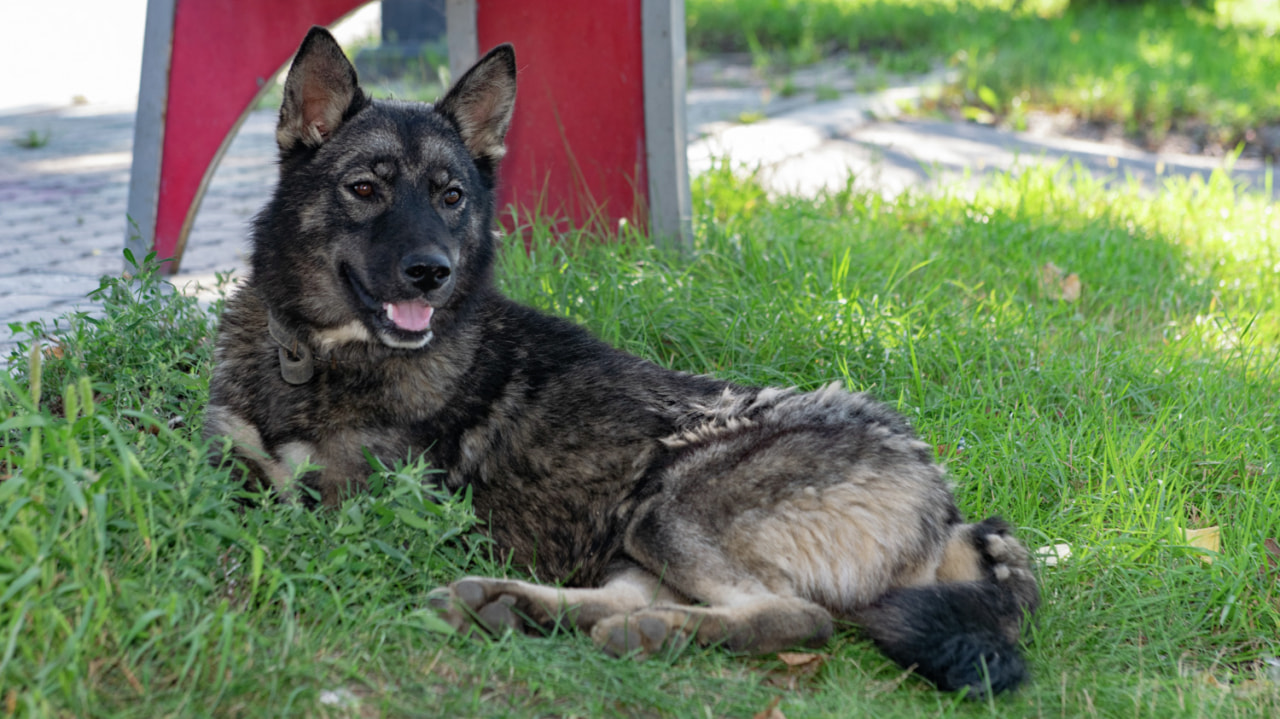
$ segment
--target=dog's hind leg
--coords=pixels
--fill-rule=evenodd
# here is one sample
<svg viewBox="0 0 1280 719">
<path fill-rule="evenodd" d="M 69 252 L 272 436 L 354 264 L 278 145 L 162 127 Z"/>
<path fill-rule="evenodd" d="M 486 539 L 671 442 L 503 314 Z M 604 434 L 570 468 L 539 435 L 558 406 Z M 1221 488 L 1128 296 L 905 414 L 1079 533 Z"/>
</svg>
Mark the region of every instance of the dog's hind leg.
<svg viewBox="0 0 1280 719">
<path fill-rule="evenodd" d="M 661 574 L 663 584 L 698 605 L 662 602 L 627 613 L 604 618 L 591 631 L 594 641 L 610 655 L 651 654 L 667 647 L 693 641 L 703 646 L 718 645 L 737 652 L 770 652 L 801 645 L 817 646 L 826 642 L 834 632 L 831 612 L 800 594 L 786 574 L 756 560 L 757 547 L 736 547 L 695 519 L 659 512 L 665 518 L 643 517 L 629 528 L 626 543 L 628 553 L 652 572 Z"/>
<path fill-rule="evenodd" d="M 703 646 L 718 645 L 737 652 L 761 653 L 777 651 L 796 646 L 816 647 L 825 644 L 833 634 L 833 620 L 827 610 L 805 599 L 762 593 L 738 596 L 736 604 L 704 606 L 659 604 L 630 613 L 608 617 L 596 624 L 592 632 L 593 639 L 604 651 L 615 656 L 632 655 L 645 656 L 672 646 L 680 646 L 692 640 Z"/>
<path fill-rule="evenodd" d="M 657 603 L 675 606 L 687 600 L 663 585 L 657 576 L 639 566 L 627 565 L 614 572 L 602 586 L 595 588 L 559 588 L 525 581 L 468 576 L 432 593 L 428 603 L 446 620 L 461 632 L 476 625 L 493 634 L 509 629 L 520 631 L 566 624 L 588 633 L 604 618 L 636 611 Z"/>
</svg>

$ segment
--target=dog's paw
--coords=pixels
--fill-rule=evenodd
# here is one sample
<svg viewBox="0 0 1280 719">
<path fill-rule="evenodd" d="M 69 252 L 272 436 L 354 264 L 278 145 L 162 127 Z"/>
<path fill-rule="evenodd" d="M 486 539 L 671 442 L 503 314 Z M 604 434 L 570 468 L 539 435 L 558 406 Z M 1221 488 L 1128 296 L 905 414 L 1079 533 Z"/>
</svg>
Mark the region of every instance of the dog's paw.
<svg viewBox="0 0 1280 719">
<path fill-rule="evenodd" d="M 984 534 L 978 542 L 987 565 L 993 573 L 997 581 L 1003 582 L 1012 579 L 1026 579 L 1030 577 L 1029 565 L 1030 561 L 1028 553 L 1018 540 L 1007 532 Z"/>
<path fill-rule="evenodd" d="M 611 656 L 642 659 L 664 650 L 678 651 L 690 642 L 690 636 L 682 625 L 678 627 L 671 624 L 665 614 L 641 611 L 637 613 L 607 617 L 596 624 L 591 631 L 592 639 L 598 647 Z"/>
<path fill-rule="evenodd" d="M 999 518 L 991 517 L 973 526 L 972 533 L 974 547 L 982 556 L 983 564 L 993 571 L 997 581 L 1005 581 L 1015 574 L 1022 574 L 1017 570 L 1028 570 L 1030 566 L 1030 557 L 1028 552 L 1014 536 L 1008 524 Z"/>
<path fill-rule="evenodd" d="M 975 526 L 974 545 L 982 556 L 982 560 L 991 579 L 1008 591 L 1010 596 L 1027 612 L 1032 613 L 1038 608 L 1040 602 L 1038 585 L 1031 567 L 1030 556 L 1026 549 L 1012 534 L 1007 524 L 1000 520 L 989 519 Z M 1011 629 L 1012 642 L 1017 640 L 1017 629 Z"/>
<path fill-rule="evenodd" d="M 502 591 L 501 581 L 469 577 L 433 591 L 428 596 L 427 603 L 438 615 L 460 633 L 465 634 L 476 627 L 491 635 L 498 636 L 508 631 L 525 632 L 527 628 L 525 620 L 516 610 L 517 598 Z"/>
</svg>

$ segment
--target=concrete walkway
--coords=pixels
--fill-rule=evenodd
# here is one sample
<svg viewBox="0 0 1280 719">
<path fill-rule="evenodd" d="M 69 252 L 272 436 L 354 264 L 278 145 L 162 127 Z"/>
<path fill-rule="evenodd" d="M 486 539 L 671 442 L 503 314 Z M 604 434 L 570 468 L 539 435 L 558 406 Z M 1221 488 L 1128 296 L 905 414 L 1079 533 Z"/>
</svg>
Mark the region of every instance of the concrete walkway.
<svg viewBox="0 0 1280 719">
<path fill-rule="evenodd" d="M 795 94 L 780 99 L 742 63 L 714 61 L 695 67 L 688 97 L 691 173 L 703 172 L 715 157 L 758 169 L 763 182 L 776 191 L 812 194 L 826 187 L 842 188 L 851 172 L 857 186 L 893 194 L 909 187 L 930 186 L 972 173 L 1069 158 L 1099 173 L 1120 177 L 1130 174 L 1154 186 L 1160 174 L 1210 172 L 1222 161 L 1198 156 L 1159 156 L 1123 147 L 1023 133 L 1004 133 L 980 125 L 893 119 L 901 103 L 917 97 L 941 76 L 865 94 L 848 90 L 837 100 L 818 101 L 814 87 L 840 86 L 822 73 L 840 75 L 838 66 L 812 69 Z M 89 105 L 36 112 L 0 112 L 0 354 L 12 348 L 9 323 L 48 322 L 74 308 L 94 310 L 85 293 L 97 287 L 100 275 L 120 272 L 133 127 L 132 105 Z M 215 272 L 245 271 L 249 220 L 268 198 L 275 181 L 274 112 L 260 110 L 248 118 L 216 171 L 193 227 L 176 286 L 210 285 Z M 1258 161 L 1240 160 L 1233 170 L 1240 180 L 1263 186 L 1264 168 Z M 35 148 L 21 146 L 32 136 L 46 142 Z"/>
<path fill-rule="evenodd" d="M 6 353 L 13 343 L 8 324 L 50 320 L 74 308 L 93 309 L 85 294 L 99 286 L 99 276 L 121 273 L 134 116 L 133 107 L 91 106 L 36 114 L 0 115 L 0 353 Z M 275 181 L 274 150 L 274 117 L 268 111 L 250 115 L 216 172 L 194 223 L 180 273 L 173 281 L 179 288 L 201 280 L 210 285 L 216 272 L 243 271 L 249 220 L 269 196 Z M 15 143 L 33 130 L 50 137 L 45 146 L 28 150 Z"/>
</svg>

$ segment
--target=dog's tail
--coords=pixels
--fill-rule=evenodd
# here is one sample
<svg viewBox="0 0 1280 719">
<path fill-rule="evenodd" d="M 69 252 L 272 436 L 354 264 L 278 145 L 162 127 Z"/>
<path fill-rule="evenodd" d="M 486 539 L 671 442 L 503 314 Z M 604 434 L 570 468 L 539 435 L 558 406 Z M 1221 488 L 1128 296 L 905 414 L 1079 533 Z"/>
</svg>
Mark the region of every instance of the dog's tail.
<svg viewBox="0 0 1280 719">
<path fill-rule="evenodd" d="M 887 656 L 904 667 L 909 668 L 948 692 L 968 689 L 967 697 L 978 698 L 1016 688 L 1027 676 L 1026 664 L 1018 648 L 1024 619 L 1029 618 L 1039 604 L 1039 594 L 1026 551 L 1013 537 L 1006 522 L 994 517 L 972 525 L 956 525 L 938 573 L 938 584 L 892 589 L 870 605 L 853 611 L 853 617 Z"/>
</svg>

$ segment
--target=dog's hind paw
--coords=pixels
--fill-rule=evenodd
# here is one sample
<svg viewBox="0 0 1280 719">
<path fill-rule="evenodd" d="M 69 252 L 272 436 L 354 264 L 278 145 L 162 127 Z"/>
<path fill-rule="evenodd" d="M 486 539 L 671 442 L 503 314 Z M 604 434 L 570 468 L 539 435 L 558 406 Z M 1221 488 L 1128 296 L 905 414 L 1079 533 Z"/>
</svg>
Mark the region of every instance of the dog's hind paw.
<svg viewBox="0 0 1280 719">
<path fill-rule="evenodd" d="M 458 632 L 464 634 L 477 627 L 494 636 L 499 636 L 507 631 L 522 633 L 526 631 L 526 621 L 516 610 L 517 598 L 510 594 L 498 592 L 499 587 L 490 585 L 490 580 L 467 578 L 435 590 L 428 595 L 427 605 Z"/>
<path fill-rule="evenodd" d="M 672 626 L 661 616 L 641 612 L 633 614 L 619 615 L 606 618 L 597 623 L 591 633 L 594 643 L 612 657 L 628 657 L 642 659 L 666 649 L 678 651 L 690 642 L 690 635 L 681 629 Z"/>
<path fill-rule="evenodd" d="M 478 622 L 491 634 L 500 635 L 508 631 L 523 633 L 525 629 L 525 622 L 515 611 L 516 598 L 510 595 L 499 595 L 498 599 L 483 606 L 476 614 Z"/>
<path fill-rule="evenodd" d="M 1030 568 L 1029 554 L 1023 546 L 1012 534 L 1007 524 L 999 520 L 989 519 L 975 526 L 975 544 L 983 559 L 984 565 L 988 567 L 997 582 L 1006 582 L 1011 580 L 1022 583 L 1034 581 Z"/>
</svg>

